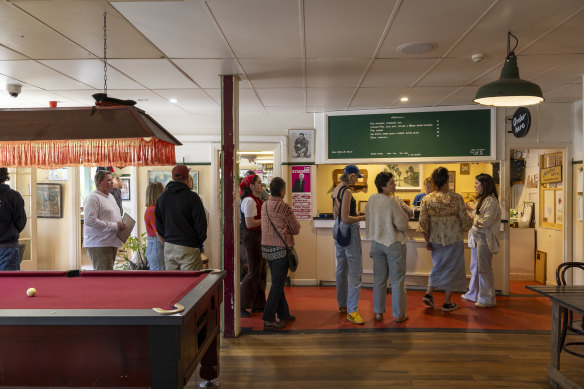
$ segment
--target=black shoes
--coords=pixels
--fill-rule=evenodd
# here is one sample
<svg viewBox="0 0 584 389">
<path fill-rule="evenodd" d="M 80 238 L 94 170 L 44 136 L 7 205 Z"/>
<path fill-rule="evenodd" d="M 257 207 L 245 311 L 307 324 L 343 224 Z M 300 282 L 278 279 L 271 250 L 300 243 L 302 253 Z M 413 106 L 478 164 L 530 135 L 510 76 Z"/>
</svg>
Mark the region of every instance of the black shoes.
<svg viewBox="0 0 584 389">
<path fill-rule="evenodd" d="M 240 314 L 241 317 L 251 317 L 251 313 L 248 311 L 244 309 L 241 309 Z"/>
<path fill-rule="evenodd" d="M 456 303 L 452 303 L 452 302 L 448 304 L 446 303 L 443 304 L 443 308 L 442 308 L 444 312 L 451 312 L 457 309 L 458 309 L 458 305 Z"/>
<path fill-rule="evenodd" d="M 279 330 L 284 328 L 285 327 L 285 323 L 282 321 L 264 321 L 264 323 L 263 330 L 266 331 Z"/>
<path fill-rule="evenodd" d="M 423 300 L 424 304 L 432 308 L 434 308 L 434 302 L 433 295 L 429 294 L 425 294 L 423 298 Z"/>
</svg>

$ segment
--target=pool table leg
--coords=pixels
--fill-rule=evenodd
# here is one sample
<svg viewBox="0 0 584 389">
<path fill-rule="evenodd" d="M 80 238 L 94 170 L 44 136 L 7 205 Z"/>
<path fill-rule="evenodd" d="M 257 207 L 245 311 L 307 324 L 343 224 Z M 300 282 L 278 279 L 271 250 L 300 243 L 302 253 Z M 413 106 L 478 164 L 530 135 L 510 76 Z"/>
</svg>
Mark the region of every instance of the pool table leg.
<svg viewBox="0 0 584 389">
<path fill-rule="evenodd" d="M 184 384 L 183 369 L 181 365 L 180 355 L 180 326 L 175 326 L 171 327 L 165 326 L 149 326 L 149 349 L 150 359 L 152 366 L 152 389 L 161 388 L 173 388 L 184 389 Z"/>
<path fill-rule="evenodd" d="M 200 371 L 200 377 L 204 380 L 211 381 L 217 378 L 219 374 L 219 358 L 220 338 L 219 334 L 214 334 L 215 337 L 213 341 L 209 346 L 205 354 L 201 360 Z"/>
</svg>

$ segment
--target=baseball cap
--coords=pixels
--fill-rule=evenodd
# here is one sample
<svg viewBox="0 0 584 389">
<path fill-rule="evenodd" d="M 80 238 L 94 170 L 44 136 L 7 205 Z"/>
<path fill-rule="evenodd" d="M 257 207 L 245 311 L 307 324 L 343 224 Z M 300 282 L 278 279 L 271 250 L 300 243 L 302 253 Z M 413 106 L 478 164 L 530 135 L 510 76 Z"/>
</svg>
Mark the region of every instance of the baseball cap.
<svg viewBox="0 0 584 389">
<path fill-rule="evenodd" d="M 358 167 L 357 166 L 353 164 L 350 164 L 346 166 L 343 171 L 346 174 L 357 174 L 359 178 L 362 178 L 363 176 L 359 171 Z"/>
<path fill-rule="evenodd" d="M 188 176 L 190 169 L 185 165 L 180 164 L 173 167 L 172 172 L 172 176 L 173 180 L 181 180 Z"/>
</svg>

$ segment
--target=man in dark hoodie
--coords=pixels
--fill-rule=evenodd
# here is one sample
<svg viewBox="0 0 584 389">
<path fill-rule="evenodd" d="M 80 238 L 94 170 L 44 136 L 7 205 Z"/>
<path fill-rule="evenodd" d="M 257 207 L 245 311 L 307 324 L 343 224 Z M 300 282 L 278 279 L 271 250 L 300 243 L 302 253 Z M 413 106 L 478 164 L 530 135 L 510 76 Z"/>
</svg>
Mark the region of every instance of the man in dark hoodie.
<svg viewBox="0 0 584 389">
<path fill-rule="evenodd" d="M 7 168 L 0 168 L 0 270 L 20 270 L 20 256 L 18 240 L 20 232 L 24 229 L 27 219 L 24 206 L 24 201 L 21 195 L 17 192 L 9 187 L 5 182 L 10 180 Z"/>
<path fill-rule="evenodd" d="M 160 240 L 164 242 L 165 270 L 201 270 L 203 265 L 201 255 L 202 246 L 207 236 L 207 222 L 205 210 L 198 194 L 192 191 L 193 181 L 186 165 L 176 165 L 172 171 L 172 181 L 168 183 L 165 190 L 156 201 L 155 214 L 157 233 Z"/>
</svg>

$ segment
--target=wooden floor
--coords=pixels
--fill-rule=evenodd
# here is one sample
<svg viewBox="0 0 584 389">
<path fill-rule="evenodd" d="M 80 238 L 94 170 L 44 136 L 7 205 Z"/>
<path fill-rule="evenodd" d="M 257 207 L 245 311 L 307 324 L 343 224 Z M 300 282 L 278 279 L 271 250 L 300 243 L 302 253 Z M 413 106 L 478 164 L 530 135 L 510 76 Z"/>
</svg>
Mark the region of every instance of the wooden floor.
<svg viewBox="0 0 584 389">
<path fill-rule="evenodd" d="M 246 335 L 239 338 L 222 340 L 220 376 L 218 382 L 220 388 L 440 388 L 548 388 L 547 365 L 549 358 L 550 334 L 481 333 L 449 332 L 445 330 L 432 332 L 364 332 L 314 333 L 310 334 L 294 333 L 266 335 Z M 567 354 L 562 356 L 562 370 L 577 382 L 584 384 L 584 360 Z M 198 381 L 193 377 L 187 388 L 197 388 Z"/>
</svg>

